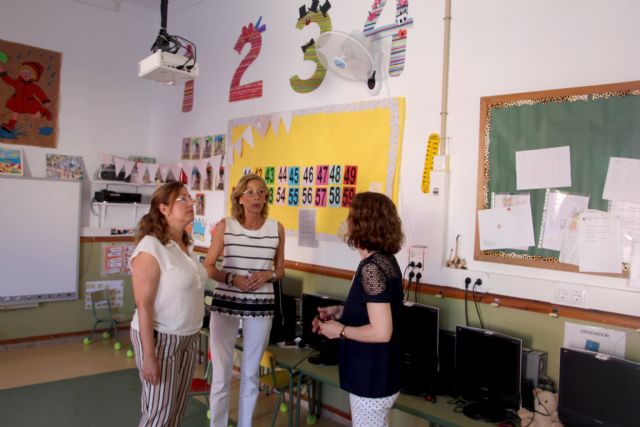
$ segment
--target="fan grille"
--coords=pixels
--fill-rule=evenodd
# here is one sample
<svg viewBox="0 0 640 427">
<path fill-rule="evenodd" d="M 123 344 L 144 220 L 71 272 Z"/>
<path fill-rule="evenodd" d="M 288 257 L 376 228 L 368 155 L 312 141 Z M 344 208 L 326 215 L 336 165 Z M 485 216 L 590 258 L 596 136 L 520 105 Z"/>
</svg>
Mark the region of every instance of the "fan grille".
<svg viewBox="0 0 640 427">
<path fill-rule="evenodd" d="M 316 46 L 317 55 L 322 65 L 336 74 L 343 79 L 355 81 L 366 81 L 370 77 L 374 70 L 374 64 L 372 56 L 367 45 L 353 35 L 335 31 L 331 31 L 320 34 Z"/>
</svg>

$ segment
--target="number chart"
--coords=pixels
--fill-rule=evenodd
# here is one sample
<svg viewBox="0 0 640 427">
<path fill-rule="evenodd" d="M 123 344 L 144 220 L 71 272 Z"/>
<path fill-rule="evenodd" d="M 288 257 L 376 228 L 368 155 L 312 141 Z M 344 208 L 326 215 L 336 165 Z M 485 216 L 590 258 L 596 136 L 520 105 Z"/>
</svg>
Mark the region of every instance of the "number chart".
<svg viewBox="0 0 640 427">
<path fill-rule="evenodd" d="M 319 240 L 339 242 L 336 231 L 347 215 L 355 193 L 371 190 L 380 191 L 397 200 L 397 193 L 405 109 L 404 98 L 391 98 L 375 101 L 311 108 L 292 112 L 291 124 L 287 132 L 282 128 L 276 133 L 271 129 L 261 133 L 256 129 L 251 129 L 252 141 L 244 141 L 248 128 L 261 121 L 262 116 L 256 116 L 234 119 L 229 122 L 228 143 L 235 146 L 242 144 L 239 150 L 227 149 L 231 155 L 226 157 L 229 173 L 225 175 L 228 180 L 226 188 L 232 188 L 244 173 L 256 173 L 264 179 L 267 185 L 269 209 L 269 216 L 281 222 L 287 230 L 296 232 L 298 228 L 298 209 L 315 209 L 317 217 L 316 224 Z"/>
</svg>

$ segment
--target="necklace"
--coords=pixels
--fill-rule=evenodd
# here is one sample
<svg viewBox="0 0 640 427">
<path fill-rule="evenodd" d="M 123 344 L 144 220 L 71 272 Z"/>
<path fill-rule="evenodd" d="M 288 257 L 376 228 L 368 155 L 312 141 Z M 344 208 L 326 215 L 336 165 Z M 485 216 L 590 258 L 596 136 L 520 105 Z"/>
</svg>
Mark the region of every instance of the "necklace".
<svg viewBox="0 0 640 427">
<path fill-rule="evenodd" d="M 241 225 L 245 228 L 249 230 L 259 230 L 263 226 L 266 221 L 267 220 L 261 220 L 261 222 L 259 224 L 255 225 L 248 225 L 245 219 L 245 222 Z"/>
</svg>

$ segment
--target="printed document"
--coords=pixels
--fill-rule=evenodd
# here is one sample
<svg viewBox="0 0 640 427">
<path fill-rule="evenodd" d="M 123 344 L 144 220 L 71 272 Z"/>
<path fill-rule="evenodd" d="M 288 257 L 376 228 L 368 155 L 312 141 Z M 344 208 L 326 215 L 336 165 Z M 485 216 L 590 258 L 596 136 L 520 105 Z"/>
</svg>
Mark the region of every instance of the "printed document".
<svg viewBox="0 0 640 427">
<path fill-rule="evenodd" d="M 517 190 L 531 189 L 571 187 L 571 173 L 570 150 L 569 146 L 563 147 L 520 151 L 516 152 L 516 174 Z"/>
<path fill-rule="evenodd" d="M 579 272 L 586 272 L 615 273 L 621 273 L 622 263 L 621 230 L 621 221 L 619 217 L 594 215 L 586 211 L 580 216 L 579 233 Z"/>
<path fill-rule="evenodd" d="M 640 159 L 619 158 L 614 157 L 610 158 L 608 171 L 604 187 L 602 198 L 608 200 L 627 201 L 636 203 L 640 203 Z"/>
</svg>

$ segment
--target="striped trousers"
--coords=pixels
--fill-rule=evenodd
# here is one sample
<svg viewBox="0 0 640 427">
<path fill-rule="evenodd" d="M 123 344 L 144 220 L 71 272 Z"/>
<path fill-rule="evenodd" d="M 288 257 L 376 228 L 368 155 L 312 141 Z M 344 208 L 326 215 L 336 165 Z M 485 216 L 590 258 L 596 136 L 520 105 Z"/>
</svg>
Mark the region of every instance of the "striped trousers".
<svg viewBox="0 0 640 427">
<path fill-rule="evenodd" d="M 138 427 L 177 427 L 186 410 L 188 395 L 196 362 L 198 338 L 198 334 L 183 336 L 155 332 L 155 352 L 160 364 L 160 381 L 158 385 L 154 385 L 146 381 L 142 376 L 142 368 L 144 363 L 141 339 L 139 331 L 131 328 L 130 334 L 142 385 L 141 406 L 142 415 Z"/>
</svg>

